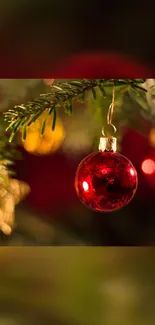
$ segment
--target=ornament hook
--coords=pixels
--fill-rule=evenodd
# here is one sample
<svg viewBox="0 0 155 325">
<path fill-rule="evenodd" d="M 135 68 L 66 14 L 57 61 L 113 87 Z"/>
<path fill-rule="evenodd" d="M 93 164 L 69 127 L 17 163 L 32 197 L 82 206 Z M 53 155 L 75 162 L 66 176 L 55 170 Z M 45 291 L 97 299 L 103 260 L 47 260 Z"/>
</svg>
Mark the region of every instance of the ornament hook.
<svg viewBox="0 0 155 325">
<path fill-rule="evenodd" d="M 108 126 L 110 124 L 112 124 L 112 119 L 114 111 L 114 107 L 115 95 L 115 88 L 113 85 L 112 94 L 112 101 L 109 107 L 107 115 L 107 122 Z"/>
<path fill-rule="evenodd" d="M 102 132 L 103 136 L 107 136 L 109 134 L 112 136 L 114 136 L 117 130 L 115 126 L 112 123 L 112 119 L 114 111 L 114 107 L 115 93 L 115 86 L 113 86 L 112 93 L 112 101 L 108 109 L 107 118 L 107 124 L 102 127 Z"/>
<path fill-rule="evenodd" d="M 116 147 L 117 141 L 115 137 L 116 129 L 116 127 L 112 124 L 112 120 L 114 109 L 115 88 L 113 85 L 112 96 L 112 101 L 109 107 L 107 115 L 107 124 L 102 127 L 102 133 L 103 137 L 100 138 L 99 149 L 101 151 L 111 151 L 115 152 L 116 151 Z"/>
</svg>

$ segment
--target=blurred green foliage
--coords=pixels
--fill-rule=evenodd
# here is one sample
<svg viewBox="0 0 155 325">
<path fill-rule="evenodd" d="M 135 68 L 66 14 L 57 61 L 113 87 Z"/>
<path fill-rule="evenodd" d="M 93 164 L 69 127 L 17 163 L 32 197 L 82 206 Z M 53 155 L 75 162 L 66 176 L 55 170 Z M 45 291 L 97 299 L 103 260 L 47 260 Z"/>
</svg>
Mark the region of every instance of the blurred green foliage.
<svg viewBox="0 0 155 325">
<path fill-rule="evenodd" d="M 155 251 L 153 248 L 119 248 L 90 248 L 86 247 L 54 248 L 28 248 L 2 248 L 0 252 L 1 265 L 1 284 L 0 297 L 1 301 L 8 302 L 8 316 L 9 314 L 9 304 L 14 305 L 14 313 L 18 312 L 18 314 L 26 315 L 27 308 L 33 312 L 33 315 L 45 315 L 49 322 L 56 324 L 62 324 L 83 325 L 88 324 L 120 325 L 129 324 L 154 325 L 154 320 L 155 316 L 154 305 L 155 292 L 154 288 L 155 280 L 155 265 L 154 261 Z M 36 321 L 41 325 L 41 318 Z"/>
</svg>

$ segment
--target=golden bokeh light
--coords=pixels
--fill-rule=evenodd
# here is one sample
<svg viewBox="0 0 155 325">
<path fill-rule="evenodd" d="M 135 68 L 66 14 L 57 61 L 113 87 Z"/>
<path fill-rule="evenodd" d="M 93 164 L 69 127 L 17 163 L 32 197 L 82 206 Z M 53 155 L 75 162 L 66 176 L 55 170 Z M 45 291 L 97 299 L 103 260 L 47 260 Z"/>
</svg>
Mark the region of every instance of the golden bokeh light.
<svg viewBox="0 0 155 325">
<path fill-rule="evenodd" d="M 48 116 L 44 133 L 45 134 L 41 135 L 41 130 L 45 117 L 45 113 L 43 113 L 27 130 L 26 140 L 22 141 L 24 149 L 28 152 L 29 152 L 35 155 L 46 155 L 51 154 L 57 151 L 60 147 L 63 142 L 65 135 L 63 124 L 60 118 L 58 117 L 57 117 L 54 132 L 52 129 L 52 116 Z"/>
<path fill-rule="evenodd" d="M 148 139 L 149 139 L 149 142 L 152 147 L 155 147 L 155 128 L 152 128 L 150 131 Z"/>
</svg>

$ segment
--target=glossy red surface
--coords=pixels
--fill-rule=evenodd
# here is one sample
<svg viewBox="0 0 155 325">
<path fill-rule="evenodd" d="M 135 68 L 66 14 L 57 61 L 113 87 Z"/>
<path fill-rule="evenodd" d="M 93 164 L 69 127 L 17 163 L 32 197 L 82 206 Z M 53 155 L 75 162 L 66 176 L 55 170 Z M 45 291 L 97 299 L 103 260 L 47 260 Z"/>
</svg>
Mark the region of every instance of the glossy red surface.
<svg viewBox="0 0 155 325">
<path fill-rule="evenodd" d="M 90 208 L 96 211 L 101 212 L 110 212 L 119 209 L 128 204 L 133 197 L 136 191 L 138 182 L 137 176 L 137 172 L 132 164 L 127 158 L 122 155 L 118 153 L 110 152 L 96 152 L 86 157 L 79 165 L 77 169 L 75 180 L 75 186 L 77 194 L 81 201 L 85 204 Z"/>
</svg>

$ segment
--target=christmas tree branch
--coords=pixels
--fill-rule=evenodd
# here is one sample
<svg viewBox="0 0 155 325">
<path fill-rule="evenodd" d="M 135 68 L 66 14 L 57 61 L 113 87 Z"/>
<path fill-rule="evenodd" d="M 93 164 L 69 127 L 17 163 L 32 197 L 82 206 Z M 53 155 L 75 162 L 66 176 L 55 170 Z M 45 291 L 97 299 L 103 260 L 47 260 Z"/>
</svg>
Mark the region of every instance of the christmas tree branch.
<svg viewBox="0 0 155 325">
<path fill-rule="evenodd" d="M 9 139 L 7 134 L 6 133 L 6 124 L 5 124 L 3 119 L 1 117 L 0 120 L 0 165 L 4 165 L 8 171 L 8 173 L 10 176 L 15 175 L 13 168 L 15 156 L 17 161 L 18 160 L 21 159 L 21 155 L 17 148 L 17 146 L 15 142 L 9 143 Z"/>
<path fill-rule="evenodd" d="M 147 91 L 141 86 L 147 79 L 83 79 L 81 80 L 70 80 L 67 82 L 62 82 L 54 84 L 50 87 L 50 92 L 45 94 L 41 94 L 39 98 L 30 102 L 25 105 L 23 104 L 15 106 L 14 109 L 10 110 L 5 113 L 5 121 L 9 124 L 7 130 L 11 129 L 10 143 L 11 142 L 16 132 L 22 127 L 23 130 L 22 135 L 24 141 L 26 138 L 26 132 L 27 126 L 29 126 L 38 119 L 43 112 L 47 112 L 46 116 L 43 122 L 41 133 L 43 135 L 46 125 L 46 121 L 48 116 L 52 114 L 53 116 L 52 127 L 51 125 L 53 131 L 55 128 L 57 108 L 62 106 L 65 108 L 65 112 L 70 115 L 72 112 L 72 101 L 76 98 L 80 100 L 84 98 L 85 93 L 88 91 L 92 91 L 94 97 L 96 100 L 96 89 L 99 88 L 103 96 L 106 97 L 106 88 L 108 87 L 117 86 L 126 88 L 131 87 L 139 94 L 138 90 Z"/>
</svg>

